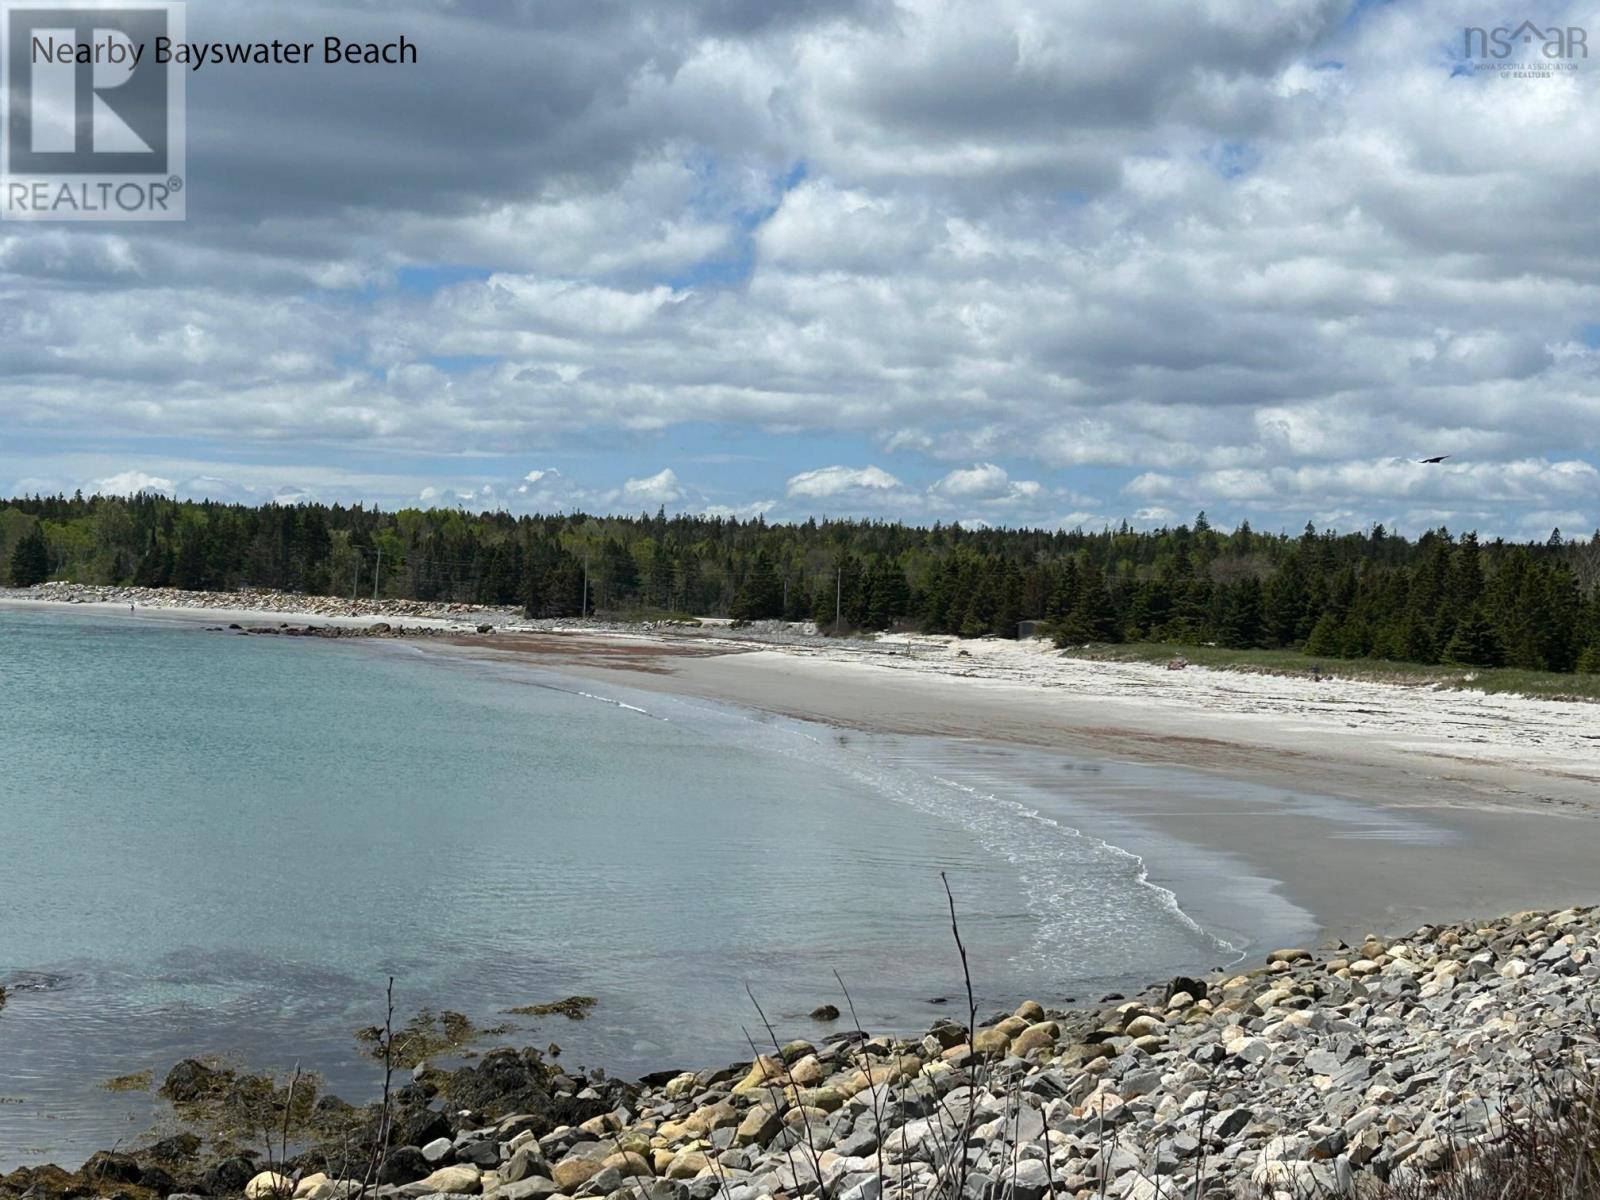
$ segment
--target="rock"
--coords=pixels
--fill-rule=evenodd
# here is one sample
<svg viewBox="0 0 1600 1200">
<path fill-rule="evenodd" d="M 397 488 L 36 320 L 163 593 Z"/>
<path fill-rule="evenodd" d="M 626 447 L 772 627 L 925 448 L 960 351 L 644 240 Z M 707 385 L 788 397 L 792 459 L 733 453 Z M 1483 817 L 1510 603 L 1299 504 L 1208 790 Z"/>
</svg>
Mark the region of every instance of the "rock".
<svg viewBox="0 0 1600 1200">
<path fill-rule="evenodd" d="M 1206 1126 L 1206 1132 L 1213 1138 L 1227 1140 L 1243 1131 L 1253 1118 L 1252 1110 L 1241 1107 L 1234 1107 L 1217 1113 Z"/>
<path fill-rule="evenodd" d="M 1010 1046 L 1011 1038 L 1007 1033 L 998 1028 L 980 1029 L 973 1039 L 972 1049 L 974 1053 L 982 1057 L 998 1058 L 1004 1055 Z"/>
<path fill-rule="evenodd" d="M 813 1009 L 809 1015 L 813 1019 L 818 1021 L 829 1022 L 837 1020 L 840 1015 L 840 1010 L 832 1004 L 824 1004 Z"/>
<path fill-rule="evenodd" d="M 208 1096 L 226 1081 L 228 1075 L 193 1059 L 184 1059 L 171 1068 L 159 1090 L 160 1094 L 177 1104 L 193 1103 Z"/>
<path fill-rule="evenodd" d="M 1281 963 L 1290 964 L 1311 960 L 1313 956 L 1309 950 L 1302 948 L 1277 949 L 1267 955 L 1266 961 L 1269 965 Z"/>
<path fill-rule="evenodd" d="M 1010 1196 L 1015 1200 L 1043 1200 L 1051 1190 L 1051 1177 L 1045 1163 L 1037 1159 L 1026 1159 L 1016 1164 L 1011 1172 L 1003 1175 L 1003 1181 Z"/>
<path fill-rule="evenodd" d="M 551 1177 L 563 1193 L 569 1193 L 595 1176 L 601 1169 L 601 1161 L 580 1156 L 563 1160 L 554 1164 L 551 1169 Z"/>
<path fill-rule="evenodd" d="M 667 1178 L 679 1180 L 693 1179 L 708 1168 L 707 1156 L 698 1150 L 685 1150 L 678 1152 L 664 1173 Z"/>
<path fill-rule="evenodd" d="M 799 1058 L 789 1066 L 788 1078 L 799 1087 L 809 1087 L 818 1084 L 826 1077 L 827 1073 L 814 1053 L 809 1053 Z"/>
<path fill-rule="evenodd" d="M 1135 1017 L 1127 1026 L 1124 1031 L 1129 1038 L 1140 1038 L 1153 1035 L 1163 1034 L 1166 1029 L 1165 1023 L 1153 1015 L 1146 1014 Z"/>
<path fill-rule="evenodd" d="M 765 1105 L 759 1105 L 751 1109 L 738 1126 L 734 1138 L 734 1144 L 740 1146 L 754 1144 L 765 1145 L 777 1132 L 781 1124 L 780 1117 L 774 1109 Z"/>
<path fill-rule="evenodd" d="M 784 1066 L 780 1060 L 763 1054 L 755 1062 L 741 1081 L 732 1088 L 732 1092 L 737 1095 L 782 1082 L 785 1074 Z"/>
<path fill-rule="evenodd" d="M 377 1180 L 381 1184 L 407 1184 L 423 1178 L 433 1169 L 416 1146 L 399 1146 L 389 1151 L 379 1168 Z"/>
<path fill-rule="evenodd" d="M 191 1133 L 181 1133 L 157 1141 L 141 1152 L 144 1157 L 156 1159 L 168 1163 L 178 1163 L 193 1159 L 200 1150 L 202 1143 L 199 1137 Z"/>
<path fill-rule="evenodd" d="M 601 1161 L 601 1170 L 615 1169 L 622 1178 L 650 1177 L 654 1173 L 651 1165 L 640 1152 L 630 1150 L 616 1152 Z"/>
<path fill-rule="evenodd" d="M 138 1163 L 131 1155 L 109 1151 L 99 1151 L 92 1155 L 84 1164 L 79 1173 L 85 1179 L 104 1184 L 140 1184 L 142 1171 Z"/>
<path fill-rule="evenodd" d="M 667 1099 L 679 1099 L 692 1093 L 697 1085 L 697 1075 L 692 1072 L 684 1072 L 677 1075 L 664 1086 L 663 1093 Z"/>
<path fill-rule="evenodd" d="M 500 1169 L 500 1177 L 508 1182 L 518 1182 L 531 1177 L 549 1177 L 551 1173 L 550 1164 L 537 1144 L 525 1144 L 513 1152 L 508 1160 Z"/>
<path fill-rule="evenodd" d="M 296 1186 L 287 1176 L 270 1171 L 265 1171 L 257 1174 L 248 1181 L 243 1190 L 246 1200 L 288 1200 L 295 1192 Z"/>
<path fill-rule="evenodd" d="M 1053 1045 L 1059 1035 L 1059 1025 L 1052 1021 L 1041 1021 L 1026 1028 L 1013 1039 L 1009 1048 L 1011 1053 L 1021 1056 L 1025 1056 L 1034 1050 Z"/>
<path fill-rule="evenodd" d="M 535 1176 L 523 1180 L 507 1183 L 494 1192 L 494 1200 L 544 1200 L 548 1197 L 560 1194 L 559 1187 L 552 1179 Z"/>
<path fill-rule="evenodd" d="M 240 1155 L 218 1161 L 206 1170 L 201 1178 L 203 1189 L 208 1195 L 215 1196 L 240 1194 L 248 1182 L 257 1173 L 253 1161 Z"/>
<path fill-rule="evenodd" d="M 1354 1181 L 1348 1162 L 1340 1158 L 1332 1163 L 1322 1163 L 1305 1160 L 1273 1160 L 1259 1163 L 1251 1175 L 1251 1182 L 1258 1188 L 1271 1188 L 1289 1192 L 1292 1196 L 1308 1195 L 1320 1197 L 1344 1197 L 1353 1195 Z"/>
<path fill-rule="evenodd" d="M 454 1142 L 449 1137 L 440 1137 L 421 1147 L 421 1152 L 424 1158 L 431 1164 L 436 1164 L 442 1162 L 454 1152 Z"/>
</svg>

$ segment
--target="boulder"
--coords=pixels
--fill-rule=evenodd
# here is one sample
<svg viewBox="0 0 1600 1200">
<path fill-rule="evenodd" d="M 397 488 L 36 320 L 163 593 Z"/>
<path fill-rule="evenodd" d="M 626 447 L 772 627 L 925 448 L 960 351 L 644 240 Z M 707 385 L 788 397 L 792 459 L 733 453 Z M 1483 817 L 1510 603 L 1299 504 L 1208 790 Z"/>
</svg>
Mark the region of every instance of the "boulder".
<svg viewBox="0 0 1600 1200">
<path fill-rule="evenodd" d="M 296 1190 L 296 1186 L 289 1177 L 272 1171 L 264 1171 L 253 1176 L 246 1184 L 242 1192 L 247 1200 L 289 1200 Z"/>
<path fill-rule="evenodd" d="M 1010 1052 L 1020 1056 L 1025 1056 L 1033 1050 L 1053 1045 L 1059 1035 L 1059 1026 L 1054 1021 L 1041 1021 L 1026 1028 L 1013 1039 L 1010 1046 Z"/>
<path fill-rule="evenodd" d="M 693 1179 L 708 1168 L 709 1164 L 705 1154 L 697 1150 L 685 1150 L 677 1153 L 664 1173 L 667 1179 L 680 1180 Z"/>
<path fill-rule="evenodd" d="M 388 1152 L 379 1168 L 377 1181 L 381 1184 L 406 1184 L 421 1179 L 429 1173 L 433 1166 L 423 1156 L 419 1148 L 415 1146 L 398 1146 Z"/>
<path fill-rule="evenodd" d="M 169 1072 L 159 1090 L 160 1094 L 177 1104 L 192 1103 L 208 1096 L 226 1081 L 226 1073 L 209 1067 L 195 1059 L 185 1059 L 176 1064 Z"/>
<path fill-rule="evenodd" d="M 571 1193 L 596 1175 L 601 1169 L 600 1160 L 584 1157 L 570 1157 L 552 1165 L 551 1177 L 563 1193 Z"/>
<path fill-rule="evenodd" d="M 477 1167 L 464 1164 L 457 1164 L 437 1169 L 419 1181 L 417 1186 L 431 1192 L 458 1194 L 475 1194 L 481 1191 L 481 1175 Z"/>
</svg>

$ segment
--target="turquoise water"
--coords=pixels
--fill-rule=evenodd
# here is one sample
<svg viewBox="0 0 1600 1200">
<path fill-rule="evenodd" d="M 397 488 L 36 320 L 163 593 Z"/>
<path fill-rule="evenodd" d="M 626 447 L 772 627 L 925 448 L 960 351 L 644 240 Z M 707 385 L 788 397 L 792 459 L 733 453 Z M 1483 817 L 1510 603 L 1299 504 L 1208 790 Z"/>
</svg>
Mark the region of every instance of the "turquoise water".
<svg viewBox="0 0 1600 1200">
<path fill-rule="evenodd" d="M 261 1068 L 314 1067 L 348 1100 L 369 1099 L 377 1077 L 355 1048 L 353 1030 L 381 1020 L 384 983 L 393 974 L 401 1017 L 423 1006 L 460 1009 L 484 1025 L 512 1019 L 515 1044 L 561 1043 L 564 1061 L 632 1074 L 748 1057 L 740 1027 L 756 1028 L 747 985 L 788 1033 L 817 1032 L 803 1014 L 840 996 L 834 970 L 846 978 L 867 1028 L 913 1030 L 956 1008 L 960 979 L 938 873 L 949 872 L 985 1011 L 1027 996 L 1056 1001 L 1232 960 L 1252 937 L 1303 932 L 1309 920 L 1233 863 L 1208 867 L 1232 880 L 1234 909 L 1214 905 L 1203 926 L 1130 853 L 1075 831 L 1073 797 L 1114 788 L 1219 787 L 1215 781 L 925 739 L 871 737 L 514 666 L 468 662 L 411 644 L 303 641 L 209 633 L 189 622 L 0 608 L 0 979 L 13 993 L 0 1018 L 0 1169 L 45 1158 L 67 1163 L 149 1128 L 152 1102 L 102 1091 L 100 1081 L 198 1053 L 220 1053 Z M 505 1018 L 502 1010 L 575 994 L 601 999 L 590 1020 Z"/>
</svg>

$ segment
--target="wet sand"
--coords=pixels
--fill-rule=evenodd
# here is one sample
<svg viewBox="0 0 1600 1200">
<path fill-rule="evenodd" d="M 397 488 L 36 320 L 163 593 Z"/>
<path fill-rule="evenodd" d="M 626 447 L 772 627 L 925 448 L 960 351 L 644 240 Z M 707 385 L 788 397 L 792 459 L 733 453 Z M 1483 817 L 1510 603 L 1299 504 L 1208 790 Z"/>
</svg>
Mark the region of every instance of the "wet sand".
<svg viewBox="0 0 1600 1200">
<path fill-rule="evenodd" d="M 1596 902 L 1600 895 L 1600 790 L 1584 767 L 1560 753 L 1509 757 L 1497 746 L 1480 755 L 1413 729 L 1400 736 L 1380 736 L 1334 704 L 1323 721 L 1213 710 L 1173 711 L 1171 705 L 875 665 L 772 650 L 707 653 L 703 646 L 570 634 L 506 636 L 459 645 L 463 654 L 505 656 L 594 680 L 705 698 L 851 728 L 1020 744 L 1118 761 L 1163 764 L 1284 790 L 1284 804 L 1201 811 L 1177 788 L 1164 803 L 1108 798 L 1102 807 L 1103 827 L 1085 830 L 1147 857 L 1152 881 L 1173 889 L 1189 910 L 1207 907 L 1192 891 L 1211 874 L 1187 864 L 1184 856 L 1232 855 L 1314 917 L 1321 936 L 1350 938 L 1366 931 L 1400 931 L 1428 922 Z M 1290 800 L 1290 794 L 1327 796 L 1346 802 L 1338 819 Z M 1600 723 L 1597 706 L 1553 705 L 1556 719 Z M 1370 815 L 1366 823 L 1350 823 L 1350 804 Z M 1412 829 L 1396 836 L 1396 820 Z"/>
</svg>

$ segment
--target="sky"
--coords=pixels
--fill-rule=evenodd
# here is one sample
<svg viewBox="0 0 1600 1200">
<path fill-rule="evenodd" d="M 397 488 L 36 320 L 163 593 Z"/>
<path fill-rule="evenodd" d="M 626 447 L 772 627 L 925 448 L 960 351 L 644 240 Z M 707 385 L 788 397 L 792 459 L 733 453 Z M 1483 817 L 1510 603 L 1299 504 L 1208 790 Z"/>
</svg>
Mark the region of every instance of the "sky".
<svg viewBox="0 0 1600 1200">
<path fill-rule="evenodd" d="M 1249 521 L 1256 529 L 1469 528 L 1508 537 L 1586 534 L 1600 524 L 1600 6 L 1325 0 L 985 0 L 651 0 L 273 3 L 191 0 L 189 40 L 411 40 L 416 65 L 210 65 L 188 76 L 188 219 L 182 223 L 0 224 L 0 493 L 142 490 L 248 502 L 295 499 L 530 511 L 704 512 L 781 521 L 822 515 L 1050 527 Z M 1524 21 L 1593 29 L 1594 57 L 1540 78 L 1477 68 L 1462 31 Z"/>
</svg>

